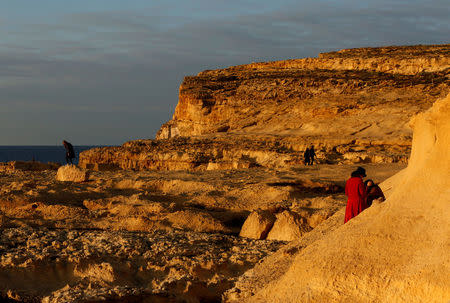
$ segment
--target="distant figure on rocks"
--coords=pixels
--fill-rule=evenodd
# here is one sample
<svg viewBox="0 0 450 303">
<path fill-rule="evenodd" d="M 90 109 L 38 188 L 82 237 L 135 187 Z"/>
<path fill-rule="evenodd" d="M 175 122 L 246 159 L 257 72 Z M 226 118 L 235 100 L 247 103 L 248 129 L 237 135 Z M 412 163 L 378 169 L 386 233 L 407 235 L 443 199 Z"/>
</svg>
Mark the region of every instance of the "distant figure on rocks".
<svg viewBox="0 0 450 303">
<path fill-rule="evenodd" d="M 75 158 L 75 154 L 74 149 L 72 144 L 64 140 L 63 139 L 63 144 L 65 148 L 66 152 L 66 156 L 65 156 L 67 165 L 68 163 L 73 164 L 73 159 Z"/>
<path fill-rule="evenodd" d="M 346 181 L 345 189 L 345 193 L 348 198 L 345 215 L 345 223 L 354 217 L 367 208 L 366 199 L 367 196 L 366 187 L 362 179 L 366 176 L 365 168 L 359 167 L 351 173 L 351 178 Z"/>
<path fill-rule="evenodd" d="M 309 165 L 313 165 L 314 159 L 316 155 L 315 152 L 314 147 L 312 144 L 309 150 L 309 154 L 310 160 Z"/>
<path fill-rule="evenodd" d="M 382 192 L 381 188 L 370 179 L 369 179 L 365 181 L 367 196 L 367 207 L 370 207 L 372 204 L 373 200 L 377 199 L 381 199 L 381 201 L 384 201 L 385 199 L 384 193 Z"/>
<path fill-rule="evenodd" d="M 309 165 L 310 161 L 310 152 L 309 148 L 306 148 L 305 152 L 304 153 L 304 163 L 305 165 Z"/>
</svg>

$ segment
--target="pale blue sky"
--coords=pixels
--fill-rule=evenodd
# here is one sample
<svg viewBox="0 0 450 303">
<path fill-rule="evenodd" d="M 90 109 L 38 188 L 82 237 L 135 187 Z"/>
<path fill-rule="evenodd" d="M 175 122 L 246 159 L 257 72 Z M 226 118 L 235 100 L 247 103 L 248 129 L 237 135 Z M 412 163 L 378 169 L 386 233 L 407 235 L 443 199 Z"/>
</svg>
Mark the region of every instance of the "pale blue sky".
<svg viewBox="0 0 450 303">
<path fill-rule="evenodd" d="M 298 1 L 206 1 L 82 0 L 74 1 L 52 0 L 0 0 L 0 145 L 55 145 L 65 139 L 77 145 L 88 144 L 120 144 L 128 140 L 153 137 L 161 124 L 170 119 L 177 103 L 178 88 L 184 76 L 196 74 L 200 71 L 259 61 L 266 61 L 315 56 L 320 52 L 353 47 L 390 45 L 447 43 L 450 31 L 448 1 L 439 0 L 423 1 L 330 1 L 320 0 Z"/>
</svg>

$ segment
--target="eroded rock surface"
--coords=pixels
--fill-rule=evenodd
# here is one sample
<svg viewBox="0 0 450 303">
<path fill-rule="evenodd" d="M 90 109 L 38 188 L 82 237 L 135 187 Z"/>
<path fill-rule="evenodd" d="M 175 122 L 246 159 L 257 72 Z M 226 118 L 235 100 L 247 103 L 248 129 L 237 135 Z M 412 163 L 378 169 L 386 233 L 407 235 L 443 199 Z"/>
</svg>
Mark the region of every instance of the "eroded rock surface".
<svg viewBox="0 0 450 303">
<path fill-rule="evenodd" d="M 259 210 L 259 209 L 252 212 L 247 218 L 242 227 L 239 236 L 256 239 L 266 239 L 269 232 L 272 228 L 275 222 L 276 218 L 273 213 L 267 210 Z"/>
<path fill-rule="evenodd" d="M 342 174 L 347 174 L 355 167 L 322 165 L 311 167 L 295 167 L 284 170 L 272 170 L 256 168 L 246 170 L 193 172 L 107 171 L 92 172 L 87 183 L 60 182 L 55 179 L 56 171 L 47 170 L 39 171 L 17 170 L 1 172 L 0 189 L 0 297 L 18 302 L 137 302 L 148 300 L 152 302 L 217 302 L 226 290 L 232 288 L 239 276 L 286 243 L 277 241 L 255 240 L 238 236 L 244 222 L 251 212 L 259 209 L 275 214 L 288 210 L 301 216 L 310 228 L 324 221 L 345 205 L 342 189 Z M 368 165 L 367 170 L 378 182 L 404 167 L 397 164 L 383 165 Z"/>
<path fill-rule="evenodd" d="M 267 239 L 270 240 L 291 241 L 300 239 L 307 232 L 311 229 L 307 224 L 305 219 L 296 213 L 287 210 L 276 215 L 276 219 L 274 224 L 267 236 Z"/>
<path fill-rule="evenodd" d="M 53 230 L 42 228 L 21 227 L 0 229 L 0 291 L 8 294 L 10 298 L 22 301 L 43 298 L 43 302 L 90 302 L 107 298 L 111 300 L 133 295 L 144 298 L 161 297 L 171 298 L 174 302 L 193 301 L 217 301 L 223 291 L 231 286 L 233 279 L 242 273 L 265 256 L 279 248 L 281 243 L 265 241 L 257 241 L 225 235 L 175 231 L 157 231 L 150 233 L 143 233 L 78 230 Z"/>
</svg>

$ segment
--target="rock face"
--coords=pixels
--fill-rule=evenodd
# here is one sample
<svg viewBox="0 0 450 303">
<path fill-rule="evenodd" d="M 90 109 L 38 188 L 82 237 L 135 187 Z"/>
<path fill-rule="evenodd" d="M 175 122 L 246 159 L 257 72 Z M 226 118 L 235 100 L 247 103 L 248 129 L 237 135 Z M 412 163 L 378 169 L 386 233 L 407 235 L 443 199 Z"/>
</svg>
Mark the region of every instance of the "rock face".
<svg viewBox="0 0 450 303">
<path fill-rule="evenodd" d="M 311 230 L 311 226 L 307 222 L 307 220 L 301 217 L 298 213 L 287 210 L 284 211 L 275 215 L 267 210 L 259 210 L 253 211 L 247 218 L 242 227 L 239 236 L 256 239 L 262 239 L 284 241 L 291 241 L 300 239 L 305 233 Z M 308 217 L 313 218 L 313 215 Z"/>
<path fill-rule="evenodd" d="M 274 167 L 284 167 L 302 163 L 302 153 L 308 145 L 315 144 L 318 163 L 377 163 L 406 162 L 410 151 L 411 131 L 406 125 L 412 116 L 429 108 L 435 100 L 446 95 L 449 90 L 450 45 L 443 45 L 352 49 L 322 54 L 317 58 L 311 58 L 252 64 L 202 72 L 195 76 L 186 77 L 180 87 L 179 101 L 172 119 L 161 127 L 156 140 L 141 140 L 128 142 L 120 147 L 102 148 L 83 152 L 80 156 L 80 164 L 86 167 L 90 165 L 102 165 L 127 169 L 145 169 L 174 170 L 179 169 L 202 170 L 246 168 L 255 166 Z"/>
<path fill-rule="evenodd" d="M 56 175 L 56 180 L 61 181 L 81 182 L 85 182 L 88 181 L 89 176 L 89 172 L 87 170 L 81 169 L 77 167 L 74 165 L 66 165 L 59 168 Z"/>
<path fill-rule="evenodd" d="M 276 215 L 276 220 L 274 224 L 267 237 L 268 240 L 291 241 L 300 239 L 303 235 L 305 233 L 310 230 L 304 219 L 297 214 L 290 211 L 285 211 Z"/>
<path fill-rule="evenodd" d="M 450 94 L 447 98 L 436 102 L 430 110 L 416 116 L 413 120 L 414 133 L 411 157 L 407 168 L 392 177 L 381 185 L 387 196 L 387 201 L 372 206 L 347 223 L 336 228 L 323 237 L 304 246 L 295 245 L 297 249 L 289 250 L 294 257 L 280 272 L 269 275 L 261 272 L 258 277 L 253 276 L 252 281 L 259 280 L 257 288 L 248 293 L 245 302 L 428 302 L 446 302 L 450 296 L 450 288 L 447 280 L 450 275 L 450 257 L 448 253 L 450 228 L 450 177 Z M 242 302 L 245 295 L 230 291 L 228 302 Z M 278 263 L 270 263 L 278 260 L 268 258 L 265 268 L 273 267 Z M 245 288 L 245 282 L 240 287 Z"/>
<path fill-rule="evenodd" d="M 266 239 L 267 235 L 272 227 L 274 223 L 276 218 L 270 211 L 258 210 L 254 211 L 248 216 L 241 229 L 239 236 L 244 237 L 256 239 Z"/>
<path fill-rule="evenodd" d="M 434 46 L 375 48 L 344 50 L 320 55 L 318 59 L 303 59 L 243 65 L 220 70 L 202 72 L 196 76 L 185 78 L 180 88 L 179 101 L 172 120 L 160 130 L 157 138 L 166 138 L 178 135 L 187 136 L 214 133 L 233 132 L 241 130 L 254 133 L 271 133 L 282 132 L 292 135 L 324 136 L 345 138 L 349 135 L 358 138 L 386 139 L 395 137 L 392 130 L 404 135 L 410 135 L 404 127 L 410 116 L 422 106 L 428 106 L 421 100 L 436 93 L 441 94 L 449 84 L 447 76 L 450 65 L 450 45 Z M 404 123 L 397 126 L 391 122 L 401 113 L 394 111 L 395 107 L 404 104 L 410 104 L 415 108 L 410 111 L 403 107 L 408 113 L 399 119 Z M 379 110 L 390 109 L 388 117 Z M 373 126 L 374 114 L 379 124 Z M 356 114 L 361 121 L 354 121 Z"/>
</svg>

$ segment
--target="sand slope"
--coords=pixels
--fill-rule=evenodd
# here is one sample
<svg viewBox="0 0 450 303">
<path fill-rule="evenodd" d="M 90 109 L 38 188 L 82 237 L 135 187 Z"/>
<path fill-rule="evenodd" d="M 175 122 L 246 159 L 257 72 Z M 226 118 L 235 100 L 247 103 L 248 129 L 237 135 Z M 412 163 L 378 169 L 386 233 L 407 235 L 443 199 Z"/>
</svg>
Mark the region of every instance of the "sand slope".
<svg viewBox="0 0 450 303">
<path fill-rule="evenodd" d="M 417 115 L 412 121 L 414 132 L 412 154 L 407 168 L 384 183 L 383 187 L 388 194 L 386 202 L 373 206 L 346 224 L 300 251 L 291 266 L 281 278 L 270 281 L 253 297 L 248 301 L 255 302 L 447 302 L 450 298 L 450 100 L 450 94 L 445 99 L 437 101 L 431 109 L 424 113 Z"/>
</svg>

